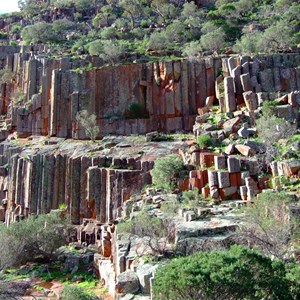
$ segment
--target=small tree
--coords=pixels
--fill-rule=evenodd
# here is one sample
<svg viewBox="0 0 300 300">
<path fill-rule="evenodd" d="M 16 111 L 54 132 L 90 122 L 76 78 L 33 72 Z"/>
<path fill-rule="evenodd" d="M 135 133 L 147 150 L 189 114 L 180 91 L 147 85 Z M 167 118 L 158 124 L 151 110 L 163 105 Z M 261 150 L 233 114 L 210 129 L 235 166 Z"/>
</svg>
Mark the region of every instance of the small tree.
<svg viewBox="0 0 300 300">
<path fill-rule="evenodd" d="M 276 144 L 280 139 L 285 139 L 291 136 L 296 133 L 296 126 L 291 124 L 283 118 L 279 118 L 274 115 L 272 115 L 272 111 L 268 112 L 266 110 L 261 117 L 257 120 L 256 124 L 258 129 L 258 135 L 263 141 L 265 145 L 266 151 L 261 155 L 260 160 L 262 161 L 262 165 L 268 166 L 269 162 L 270 164 L 278 154 L 278 148 Z"/>
<path fill-rule="evenodd" d="M 184 165 L 183 161 L 181 157 L 173 154 L 165 157 L 159 158 L 155 161 L 155 164 L 153 169 L 151 173 L 153 180 L 154 185 L 159 188 L 162 188 L 169 191 L 169 190 L 173 190 L 175 187 L 176 176 L 178 176 L 179 172 L 183 169 Z"/>
<path fill-rule="evenodd" d="M 202 51 L 202 47 L 199 41 L 192 41 L 184 46 L 182 53 L 183 55 L 188 57 L 189 60 L 193 61 L 200 57 Z"/>
<path fill-rule="evenodd" d="M 247 207 L 245 211 L 245 225 L 242 226 L 238 235 L 238 239 L 244 243 L 260 249 L 267 255 L 272 255 L 278 258 L 284 258 L 290 249 L 290 244 L 293 234 L 296 230 L 296 221 L 290 212 L 289 205 L 293 200 L 292 196 L 283 192 L 279 193 L 269 192 L 259 194 L 259 197 L 252 206 Z"/>
<path fill-rule="evenodd" d="M 153 32 L 150 36 L 149 41 L 147 46 L 152 50 L 159 50 L 157 51 L 163 50 L 167 50 L 171 48 L 172 48 L 173 44 L 170 40 L 166 32 L 164 31 L 160 31 L 162 32 Z"/>
<path fill-rule="evenodd" d="M 220 28 L 216 30 L 208 33 L 207 33 L 201 37 L 200 42 L 203 48 L 207 50 L 219 51 L 223 46 L 224 48 L 225 40 L 225 35 L 224 31 Z"/>
<path fill-rule="evenodd" d="M 5 69 L 1 70 L 0 73 L 1 81 L 7 83 L 11 83 L 14 77 L 14 75 L 12 71 L 6 66 Z"/>
<path fill-rule="evenodd" d="M 21 33 L 22 39 L 26 41 L 26 42 L 39 43 L 37 42 L 50 43 L 56 41 L 58 37 L 57 36 L 53 30 L 52 24 L 47 23 L 43 21 L 44 22 L 40 22 L 24 27 L 24 28 Z"/>
<path fill-rule="evenodd" d="M 96 115 L 93 114 L 91 115 L 88 114 L 87 110 L 81 110 L 83 111 L 79 111 L 76 116 L 76 119 L 79 123 L 84 129 L 87 136 L 94 142 L 99 132 L 99 127 L 97 124 L 96 119 Z"/>
<path fill-rule="evenodd" d="M 145 239 L 146 248 L 149 247 L 154 254 L 166 255 L 167 245 L 168 241 L 174 241 L 175 237 L 175 226 L 171 219 L 162 219 L 154 216 L 150 216 L 147 211 L 143 210 L 136 216 L 133 220 L 122 223 L 118 225 L 118 233 L 126 232 L 132 234 L 134 239 L 137 236 Z M 143 251 L 146 249 L 142 249 L 144 250 L 138 255 L 144 255 Z"/>
</svg>

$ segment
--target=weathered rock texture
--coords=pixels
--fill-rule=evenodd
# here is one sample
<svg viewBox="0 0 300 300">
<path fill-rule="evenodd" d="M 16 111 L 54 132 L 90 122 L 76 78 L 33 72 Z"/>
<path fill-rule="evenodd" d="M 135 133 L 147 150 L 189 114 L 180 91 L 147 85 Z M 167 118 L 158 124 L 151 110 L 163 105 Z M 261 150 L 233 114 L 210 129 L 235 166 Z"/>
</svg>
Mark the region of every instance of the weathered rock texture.
<svg viewBox="0 0 300 300">
<path fill-rule="evenodd" d="M 11 81 L 2 83 L 1 112 L 7 114 L 7 124 L 9 129 L 15 129 L 20 135 L 27 136 L 34 134 L 48 135 L 62 137 L 84 138 L 84 132 L 77 124 L 75 118 L 77 112 L 85 109 L 90 113 L 96 114 L 101 134 L 119 134 L 144 133 L 155 130 L 170 132 L 178 130 L 190 130 L 198 107 L 204 107 L 207 96 L 215 96 L 214 85 L 216 73 L 221 67 L 221 60 L 212 58 L 205 59 L 195 64 L 187 61 L 140 64 L 134 64 L 123 66 L 97 68 L 102 64 L 99 59 L 89 57 L 85 60 L 79 60 L 71 61 L 65 57 L 59 60 L 49 59 L 42 55 L 42 51 L 33 49 L 30 53 L 19 47 L 12 48 L 2 47 L 1 67 L 13 72 L 13 77 Z M 138 103 L 145 109 L 142 116 L 133 116 L 139 119 L 130 119 L 129 107 L 133 103 Z M 16 104 L 17 92 L 24 92 L 24 99 Z M 93 67 L 90 71 L 84 71 L 90 62 Z"/>
<path fill-rule="evenodd" d="M 56 209 L 62 204 L 66 205 L 69 214 L 73 223 L 78 224 L 85 218 L 93 218 L 102 223 L 111 223 L 122 215 L 122 205 L 134 193 L 140 192 L 144 185 L 152 183 L 150 173 L 157 155 L 165 155 L 178 150 L 178 143 L 168 143 L 163 146 L 152 142 L 149 151 L 145 150 L 145 155 L 139 154 L 141 144 L 135 148 L 131 140 L 132 145 L 116 140 L 104 142 L 100 144 L 85 144 L 60 141 L 57 145 L 53 140 L 51 145 L 51 139 L 46 141 L 49 145 L 43 145 L 44 141 L 39 139 L 35 142 L 19 141 L 15 147 L 8 143 L 0 143 L 0 158 L 1 162 L 0 183 L 0 195 L 2 203 L 0 216 L 2 221 L 9 223 L 27 216 L 29 214 L 47 213 L 52 209 Z"/>
<path fill-rule="evenodd" d="M 0 105 L 1 113 L 5 115 L 7 130 L 16 130 L 21 137 L 40 134 L 60 137 L 85 138 L 85 132 L 77 123 L 75 118 L 78 111 L 85 110 L 96 115 L 101 135 L 110 134 L 142 134 L 155 130 L 170 132 L 181 130 L 191 130 L 198 108 L 205 108 L 207 96 L 218 101 L 222 110 L 231 112 L 236 110 L 238 106 L 244 104 L 244 98 L 251 109 L 256 107 L 259 99 L 257 93 L 267 93 L 265 99 L 269 99 L 274 91 L 292 92 L 300 89 L 299 54 L 292 54 L 261 56 L 251 59 L 247 57 L 215 58 L 205 58 L 196 62 L 181 61 L 137 64 L 109 67 L 101 67 L 101 60 L 95 57 L 72 61 L 66 57 L 58 60 L 46 58 L 47 48 L 0 47 L 0 68 L 8 70 L 13 74 L 10 81 L 2 83 Z M 129 111 L 131 103 L 139 103 L 144 110 L 141 116 L 132 116 Z M 224 87 L 219 87 L 223 83 L 221 73 L 225 78 Z M 246 96 L 245 92 L 253 92 L 250 98 Z M 25 94 L 20 101 L 20 93 Z M 225 87 L 225 99 L 222 93 Z"/>
</svg>

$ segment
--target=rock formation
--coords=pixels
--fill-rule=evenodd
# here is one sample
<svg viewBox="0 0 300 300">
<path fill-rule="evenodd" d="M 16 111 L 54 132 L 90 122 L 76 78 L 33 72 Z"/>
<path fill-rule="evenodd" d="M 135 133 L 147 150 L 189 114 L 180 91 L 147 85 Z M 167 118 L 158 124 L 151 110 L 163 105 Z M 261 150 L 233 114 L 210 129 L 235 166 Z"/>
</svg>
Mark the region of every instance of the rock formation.
<svg viewBox="0 0 300 300">
<path fill-rule="evenodd" d="M 258 176 L 260 165 L 256 155 L 266 152 L 264 144 L 251 138 L 257 136 L 256 120 L 265 101 L 276 100 L 276 105 L 271 108 L 277 116 L 299 123 L 300 87 L 300 54 L 261 55 L 254 57 L 208 57 L 192 63 L 186 60 L 103 67 L 100 59 L 93 57 L 75 60 L 48 58 L 50 50 L 43 47 L 0 47 L 0 67 L 2 74 L 0 106 L 2 117 L 0 153 L 0 220 L 7 224 L 25 218 L 30 214 L 46 213 L 63 206 L 74 224 L 84 224 L 79 228 L 78 241 L 89 244 L 98 244 L 100 251 L 94 262 L 99 270 L 99 274 L 112 294 L 140 290 L 148 294 L 151 289 L 151 281 L 157 266 L 136 265 L 135 255 L 143 241 L 118 234 L 114 223 L 126 217 L 134 218 L 134 214 L 142 204 L 148 204 L 157 216 L 161 216 L 160 203 L 166 200 L 160 195 L 148 195 L 139 199 L 135 198 L 145 186 L 152 183 L 150 172 L 157 157 L 179 152 L 188 169 L 177 179 L 181 190 L 192 190 L 196 188 L 205 198 L 210 197 L 215 204 L 230 199 L 239 200 L 220 209 L 214 206 L 204 209 L 198 207 L 180 210 L 177 216 L 179 220 L 173 241 L 177 246 L 190 245 L 190 238 L 205 239 L 212 233 L 223 234 L 236 228 L 238 222 L 228 222 L 225 214 L 230 213 L 232 204 L 238 206 L 255 200 L 258 193 L 270 186 L 276 188 L 281 185 L 282 176 L 299 180 L 300 164 L 297 159 L 284 159 L 272 163 L 268 171 L 270 176 Z M 198 147 L 195 141 L 153 142 L 160 133 L 186 132 L 193 131 L 196 137 L 206 134 L 213 142 L 227 147 L 214 152 Z M 89 114 L 95 114 L 100 131 L 101 142 L 93 143 L 78 140 L 87 139 L 85 131 L 76 120 L 76 114 L 82 110 L 87 110 Z M 206 214 L 225 215 L 224 219 L 212 217 L 210 222 L 197 222 Z M 141 115 L 133 115 L 129 108 L 136 103 L 141 109 Z M 297 152 L 300 145 L 293 145 Z"/>
</svg>

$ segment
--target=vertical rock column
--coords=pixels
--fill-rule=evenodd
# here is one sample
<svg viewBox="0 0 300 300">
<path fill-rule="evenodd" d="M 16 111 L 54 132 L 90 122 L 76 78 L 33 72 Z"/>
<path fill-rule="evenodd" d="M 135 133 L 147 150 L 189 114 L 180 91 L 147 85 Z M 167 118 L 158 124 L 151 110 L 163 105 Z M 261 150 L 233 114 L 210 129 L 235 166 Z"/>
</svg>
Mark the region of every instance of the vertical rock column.
<svg viewBox="0 0 300 300">
<path fill-rule="evenodd" d="M 81 157 L 79 156 L 77 157 L 71 158 L 69 159 L 70 169 L 71 173 L 69 175 L 70 177 L 68 178 L 70 182 L 70 214 L 72 223 L 77 224 L 81 223 L 80 222 L 80 210 L 81 192 L 80 194 L 81 186 Z"/>
<path fill-rule="evenodd" d="M 87 173 L 87 199 L 88 205 L 92 210 L 93 208 L 93 218 L 97 218 L 100 222 L 105 220 L 101 219 L 101 215 L 102 211 L 101 202 L 102 197 L 100 196 L 102 195 L 101 190 L 102 185 L 101 184 L 101 169 L 98 167 L 89 167 Z"/>
<path fill-rule="evenodd" d="M 234 78 L 232 77 L 226 77 L 224 80 L 225 101 L 225 103 L 226 112 L 231 112 L 235 111 L 237 107 L 236 104 L 235 93 L 234 82 Z"/>
<path fill-rule="evenodd" d="M 61 79 L 61 72 L 57 70 L 53 70 L 52 75 L 51 95 L 50 102 L 50 122 L 49 135 L 52 136 L 56 136 L 57 132 L 57 121 L 58 115 L 57 117 L 57 112 L 59 108 Z M 65 116 L 66 118 L 69 116 Z"/>
</svg>

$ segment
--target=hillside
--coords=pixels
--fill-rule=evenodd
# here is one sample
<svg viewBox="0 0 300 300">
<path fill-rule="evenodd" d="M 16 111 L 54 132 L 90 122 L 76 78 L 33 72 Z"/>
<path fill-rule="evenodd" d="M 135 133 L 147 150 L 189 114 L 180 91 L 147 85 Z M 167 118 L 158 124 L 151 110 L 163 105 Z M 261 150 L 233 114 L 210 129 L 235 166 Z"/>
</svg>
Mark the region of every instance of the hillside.
<svg viewBox="0 0 300 300">
<path fill-rule="evenodd" d="M 0 16 L 0 300 L 31 299 L 88 300 L 222 300 L 300 299 L 300 58 L 299 47 L 300 1 L 229 1 L 83 0 L 20 1 L 21 12 Z"/>
<path fill-rule="evenodd" d="M 41 1 L 27 0 L 20 2 L 21 12 L 0 16 L 0 36 L 2 45 L 35 44 L 39 43 L 51 45 L 51 54 L 77 57 L 83 54 L 98 55 L 109 63 L 115 63 L 121 61 L 133 61 L 137 59 L 151 60 L 158 56 L 175 58 L 186 56 L 193 58 L 202 55 L 205 51 L 221 53 L 238 53 L 249 54 L 292 51 L 296 51 L 299 43 L 300 13 L 300 2 L 291 0 L 263 1 L 255 0 L 247 1 L 243 0 L 237 1 L 224 0 L 212 1 L 190 1 L 174 0 L 170 1 L 140 0 L 107 1 L 97 0 L 92 1 L 82 0 Z"/>
</svg>

